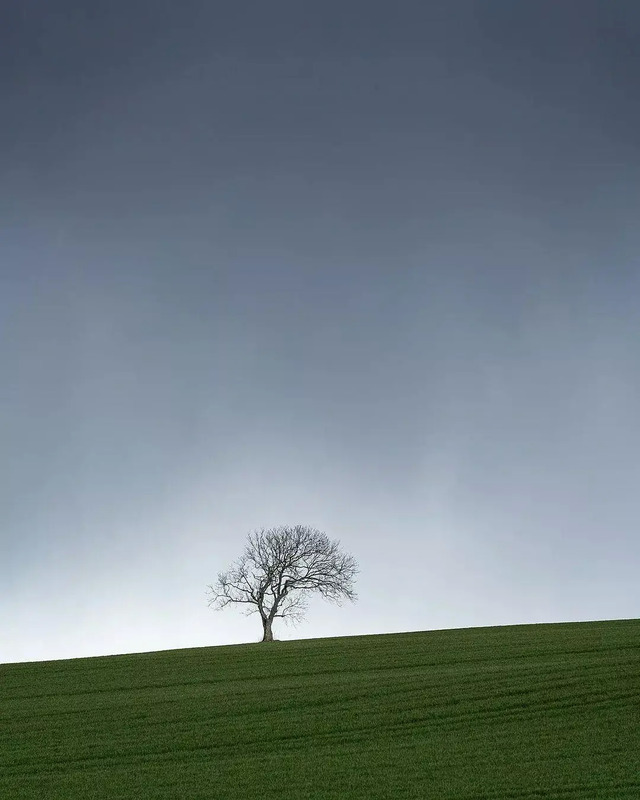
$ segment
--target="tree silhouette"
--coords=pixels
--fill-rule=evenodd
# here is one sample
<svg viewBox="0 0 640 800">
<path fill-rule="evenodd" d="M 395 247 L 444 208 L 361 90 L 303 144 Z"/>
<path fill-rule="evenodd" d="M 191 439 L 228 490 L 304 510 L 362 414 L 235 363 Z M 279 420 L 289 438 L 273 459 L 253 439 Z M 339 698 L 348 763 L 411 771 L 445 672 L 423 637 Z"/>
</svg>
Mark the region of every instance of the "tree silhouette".
<svg viewBox="0 0 640 800">
<path fill-rule="evenodd" d="M 359 568 L 353 557 L 341 552 L 339 542 L 330 540 L 323 532 L 309 526 L 295 525 L 260 530 L 249 534 L 244 552 L 228 571 L 219 573 L 216 583 L 208 587 L 210 607 L 221 609 L 231 604 L 243 604 L 248 606 L 247 614 L 259 613 L 263 627 L 263 641 L 273 641 L 272 625 L 275 618 L 281 618 L 298 622 L 304 617 L 308 596 L 314 592 L 339 605 L 346 599 L 353 601 L 357 598 L 352 586 Z"/>
</svg>

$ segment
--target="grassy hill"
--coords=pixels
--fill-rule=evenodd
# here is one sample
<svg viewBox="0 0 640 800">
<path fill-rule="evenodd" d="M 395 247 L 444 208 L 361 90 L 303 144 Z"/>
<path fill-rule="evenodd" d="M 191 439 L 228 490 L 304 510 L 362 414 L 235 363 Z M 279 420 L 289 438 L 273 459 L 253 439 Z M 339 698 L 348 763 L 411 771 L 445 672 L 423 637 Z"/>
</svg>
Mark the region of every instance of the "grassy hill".
<svg viewBox="0 0 640 800">
<path fill-rule="evenodd" d="M 640 798 L 640 620 L 534 625 L 278 642 L 0 666 L 0 797 L 37 799 L 146 798 L 265 798 L 269 800 L 304 800 L 310 798 L 425 798 L 462 800 Z"/>
</svg>

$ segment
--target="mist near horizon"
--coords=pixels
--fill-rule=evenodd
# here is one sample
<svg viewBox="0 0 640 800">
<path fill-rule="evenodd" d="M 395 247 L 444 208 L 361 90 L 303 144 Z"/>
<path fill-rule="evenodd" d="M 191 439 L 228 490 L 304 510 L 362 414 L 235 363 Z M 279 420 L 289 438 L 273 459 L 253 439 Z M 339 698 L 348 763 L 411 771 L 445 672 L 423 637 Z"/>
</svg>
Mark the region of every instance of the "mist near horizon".
<svg viewBox="0 0 640 800">
<path fill-rule="evenodd" d="M 0 136 L 0 428 L 1 434 L 0 663 L 259 641 L 259 619 L 207 608 L 206 586 L 240 554 L 249 530 L 299 522 L 319 528 L 359 561 L 358 603 L 338 607 L 313 599 L 305 622 L 295 628 L 275 625 L 276 638 L 302 638 L 523 623 L 634 618 L 639 615 L 640 283 L 640 5 L 630 0 L 551 0 L 370 3 L 238 3 L 222 10 L 198 0 L 158 5 L 144 0 L 86 5 L 65 0 L 45 9 L 34 0 L 11 1 L 0 14 L 0 87 L 4 110 Z"/>
</svg>

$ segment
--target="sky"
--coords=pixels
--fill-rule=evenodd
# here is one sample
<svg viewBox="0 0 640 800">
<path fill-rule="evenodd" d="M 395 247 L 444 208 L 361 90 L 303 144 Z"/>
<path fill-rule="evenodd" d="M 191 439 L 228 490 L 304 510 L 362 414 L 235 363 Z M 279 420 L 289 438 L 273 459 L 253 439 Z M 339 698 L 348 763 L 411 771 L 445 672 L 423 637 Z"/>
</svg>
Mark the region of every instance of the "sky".
<svg viewBox="0 0 640 800">
<path fill-rule="evenodd" d="M 325 532 L 359 561 L 358 602 L 339 607 L 314 599 L 304 624 L 274 627 L 276 638 L 287 639 L 497 625 L 639 617 L 640 536 L 640 4 L 633 0 L 436 0 L 211 3 L 204 0 L 57 0 L 5 0 L 0 18 L 0 662 L 31 661 L 259 641 L 260 619 L 208 608 L 206 588 L 242 551 L 248 531 L 283 524 L 307 523 Z"/>
</svg>

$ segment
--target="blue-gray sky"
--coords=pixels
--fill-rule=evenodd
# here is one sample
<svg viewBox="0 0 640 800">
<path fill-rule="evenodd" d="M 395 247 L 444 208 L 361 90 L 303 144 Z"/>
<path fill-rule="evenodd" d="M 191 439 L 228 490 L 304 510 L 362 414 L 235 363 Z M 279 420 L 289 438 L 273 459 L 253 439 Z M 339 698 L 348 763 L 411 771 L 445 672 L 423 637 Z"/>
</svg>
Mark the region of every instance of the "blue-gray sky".
<svg viewBox="0 0 640 800">
<path fill-rule="evenodd" d="M 314 524 L 342 543 L 360 562 L 359 602 L 339 608 L 315 601 L 304 625 L 276 630 L 281 639 L 483 625 L 635 617 L 639 609 L 640 503 L 640 6 L 635 0 L 450 0 L 439 2 L 271 2 L 7 0 L 0 11 L 0 365 L 1 496 L 0 661 L 33 660 L 249 641 L 261 637 L 257 619 L 206 608 L 206 585 L 240 553 L 248 530 L 290 522 Z"/>
</svg>

